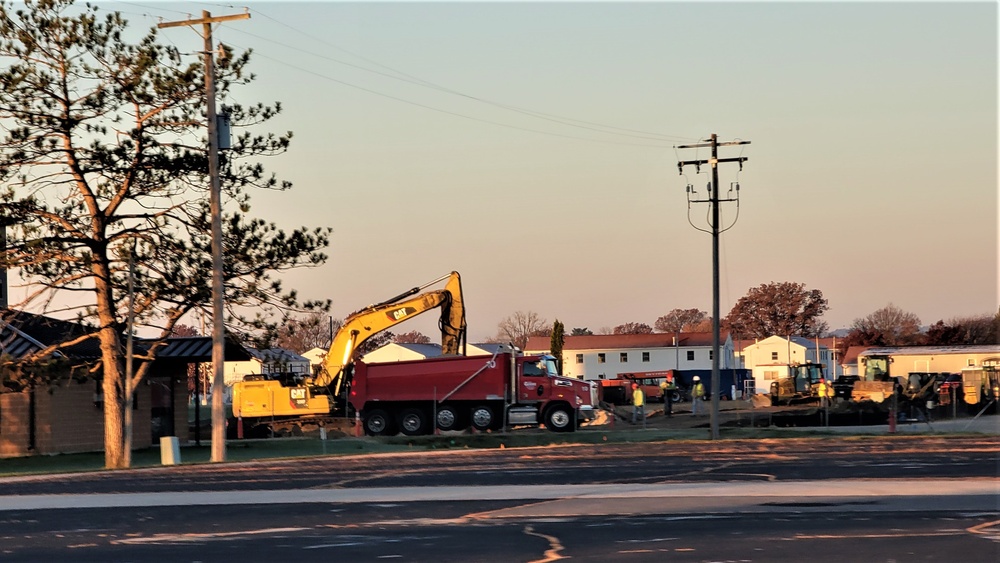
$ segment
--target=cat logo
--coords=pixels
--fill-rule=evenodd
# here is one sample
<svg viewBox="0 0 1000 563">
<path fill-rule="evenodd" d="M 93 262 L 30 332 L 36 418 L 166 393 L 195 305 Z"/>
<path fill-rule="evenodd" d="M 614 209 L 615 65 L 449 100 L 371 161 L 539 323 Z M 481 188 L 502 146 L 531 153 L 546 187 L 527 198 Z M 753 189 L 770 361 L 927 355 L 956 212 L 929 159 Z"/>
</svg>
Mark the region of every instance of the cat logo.
<svg viewBox="0 0 1000 563">
<path fill-rule="evenodd" d="M 386 314 L 390 320 L 395 321 L 400 321 L 411 315 L 417 311 L 414 307 L 402 307 L 400 308 L 391 310 L 386 312 Z"/>
</svg>

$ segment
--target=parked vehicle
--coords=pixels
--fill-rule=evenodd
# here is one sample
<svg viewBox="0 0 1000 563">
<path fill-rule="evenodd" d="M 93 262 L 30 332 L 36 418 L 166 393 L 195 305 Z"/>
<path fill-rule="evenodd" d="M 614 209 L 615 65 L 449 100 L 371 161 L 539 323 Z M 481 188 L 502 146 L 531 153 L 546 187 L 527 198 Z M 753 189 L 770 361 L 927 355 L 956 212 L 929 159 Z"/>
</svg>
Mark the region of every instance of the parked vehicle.
<svg viewBox="0 0 1000 563">
<path fill-rule="evenodd" d="M 854 385 L 861 377 L 854 375 L 842 375 L 833 382 L 833 384 L 835 399 L 840 399 L 844 401 L 848 401 L 852 400 L 852 393 Z"/>
<path fill-rule="evenodd" d="M 632 383 L 638 384 L 646 396 L 646 403 L 663 402 L 664 400 L 660 386 L 660 382 L 664 379 L 666 371 L 663 377 L 640 376 L 629 373 L 619 374 L 618 378 L 612 379 L 598 380 L 599 390 L 599 400 L 614 405 L 627 405 L 632 403 Z M 674 391 L 678 398 L 675 402 L 679 402 L 683 397 L 682 393 Z"/>
<path fill-rule="evenodd" d="M 897 386 L 900 386 L 890 373 L 892 361 L 892 357 L 888 355 L 872 355 L 860 359 L 864 368 L 864 375 L 856 381 L 852 390 L 852 401 L 856 402 L 869 401 L 881 403 L 893 396 Z"/>
<path fill-rule="evenodd" d="M 233 414 L 241 427 L 294 421 L 302 423 L 321 424 L 337 415 L 344 416 L 351 414 L 343 411 L 347 402 L 343 394 L 349 385 L 355 352 L 367 340 L 379 332 L 435 308 L 441 308 L 442 353 L 448 355 L 461 354 L 467 332 L 460 277 L 456 271 L 404 292 L 390 299 L 367 307 L 348 316 L 334 337 L 320 373 L 301 379 L 275 378 L 259 375 L 248 376 L 233 385 Z M 443 289 L 419 293 L 432 285 L 447 280 Z"/>
<path fill-rule="evenodd" d="M 595 419 L 596 386 L 583 381 L 558 375 L 554 356 L 518 356 L 512 353 L 499 353 L 492 356 L 455 356 L 389 363 L 355 363 L 348 394 L 351 405 L 359 413 L 365 433 L 369 435 L 392 435 L 399 431 L 410 436 L 433 433 L 434 427 L 444 431 L 472 428 L 483 431 L 518 425 L 542 425 L 553 432 L 573 432 L 581 421 Z"/>
<path fill-rule="evenodd" d="M 820 398 L 817 391 L 820 380 L 824 378 L 824 365 L 815 363 L 805 363 L 788 365 L 788 376 L 772 381 L 770 389 L 770 397 L 772 405 L 814 402 L 818 402 Z"/>
<path fill-rule="evenodd" d="M 962 398 L 967 405 L 977 405 L 991 401 L 1000 402 L 1000 358 L 991 358 L 982 361 L 980 368 L 962 370 Z"/>
</svg>

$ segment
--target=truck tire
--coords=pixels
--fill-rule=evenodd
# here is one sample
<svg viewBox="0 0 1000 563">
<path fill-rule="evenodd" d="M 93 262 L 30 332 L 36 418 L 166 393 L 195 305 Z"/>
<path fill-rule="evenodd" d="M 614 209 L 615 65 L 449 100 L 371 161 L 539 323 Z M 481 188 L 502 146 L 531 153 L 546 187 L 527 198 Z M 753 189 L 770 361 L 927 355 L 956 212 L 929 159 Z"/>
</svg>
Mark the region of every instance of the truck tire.
<svg viewBox="0 0 1000 563">
<path fill-rule="evenodd" d="M 487 405 L 478 405 L 471 410 L 471 424 L 476 430 L 483 431 L 489 430 L 494 426 L 495 416 L 493 409 Z"/>
<path fill-rule="evenodd" d="M 558 405 L 552 407 L 546 412 L 545 419 L 546 426 L 550 431 L 557 432 L 569 432 L 575 430 L 574 418 L 574 414 L 568 406 Z"/>
<path fill-rule="evenodd" d="M 460 430 L 464 428 L 464 423 L 457 408 L 452 405 L 442 405 L 438 407 L 436 422 L 437 428 L 443 431 Z"/>
<path fill-rule="evenodd" d="M 410 436 L 415 436 L 427 434 L 429 429 L 429 418 L 423 410 L 418 408 L 406 408 L 399 414 L 398 424 L 403 434 Z"/>
<path fill-rule="evenodd" d="M 373 436 L 383 436 L 395 434 L 392 419 L 386 411 L 382 409 L 375 409 L 366 414 L 364 421 L 364 428 L 366 435 Z"/>
</svg>

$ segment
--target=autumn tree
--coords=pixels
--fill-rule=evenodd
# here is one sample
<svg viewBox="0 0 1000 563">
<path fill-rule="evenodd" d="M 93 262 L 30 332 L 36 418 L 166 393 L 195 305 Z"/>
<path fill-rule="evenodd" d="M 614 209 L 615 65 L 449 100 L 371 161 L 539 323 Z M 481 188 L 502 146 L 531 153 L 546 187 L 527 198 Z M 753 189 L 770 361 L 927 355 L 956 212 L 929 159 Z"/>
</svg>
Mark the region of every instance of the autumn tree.
<svg viewBox="0 0 1000 563">
<path fill-rule="evenodd" d="M 613 334 L 619 335 L 630 334 L 649 334 L 653 332 L 653 328 L 644 323 L 629 322 L 614 327 Z"/>
<path fill-rule="evenodd" d="M 948 321 L 940 320 L 928 327 L 924 334 L 923 341 L 924 345 L 986 345 L 999 343 L 996 319 L 995 315 L 983 315 L 979 316 L 953 318 Z"/>
<path fill-rule="evenodd" d="M 691 309 L 674 309 L 665 315 L 658 318 L 654 323 L 654 327 L 657 331 L 667 333 L 694 332 L 701 332 L 705 321 L 709 321 L 709 331 L 711 328 L 708 313 L 696 308 Z"/>
<path fill-rule="evenodd" d="M 193 337 L 200 336 L 200 333 L 198 329 L 192 326 L 184 324 L 176 324 L 171 331 L 171 335 L 175 337 Z"/>
<path fill-rule="evenodd" d="M 881 332 L 871 329 L 865 329 L 853 328 L 840 340 L 838 344 L 841 348 L 839 351 L 842 355 L 848 348 L 856 346 L 863 346 L 867 347 L 876 346 L 886 346 L 886 338 Z"/>
<path fill-rule="evenodd" d="M 829 306 L 820 289 L 806 290 L 804 284 L 791 282 L 772 282 L 750 289 L 746 295 L 739 299 L 724 321 L 725 325 L 741 337 L 752 338 L 765 338 L 773 335 L 814 337 L 823 334 L 827 329 L 827 324 L 820 319 Z"/>
<path fill-rule="evenodd" d="M 332 338 L 335 322 L 322 312 L 314 312 L 303 316 L 289 316 L 277 330 L 277 335 L 273 342 L 275 346 L 293 351 L 299 355 L 314 348 L 328 349 L 332 342 Z"/>
<path fill-rule="evenodd" d="M 394 336 L 394 342 L 399 343 L 427 344 L 431 343 L 431 338 L 417 331 L 411 331 L 406 333 L 401 334 Z"/>
<path fill-rule="evenodd" d="M 563 349 L 565 342 L 565 328 L 562 322 L 556 319 L 553 324 L 550 339 L 550 353 L 556 358 L 558 371 L 561 376 L 562 373 L 562 363 Z"/>
<path fill-rule="evenodd" d="M 105 439 L 105 466 L 114 469 L 131 464 L 131 436 L 126 415 L 132 411 L 132 394 L 183 316 L 211 304 L 211 255 L 207 135 L 202 57 L 159 44 L 156 29 L 151 29 L 135 43 L 128 42 L 127 22 L 117 11 L 102 15 L 94 5 L 75 7 L 71 0 L 28 0 L 23 3 L 0 2 L 0 176 L 0 224 L 9 225 L 8 245 L 0 255 L 0 266 L 17 271 L 30 290 L 23 301 L 10 306 L 75 317 L 93 329 L 78 339 L 56 343 L 24 360 L 36 361 L 87 338 L 100 342 L 101 360 L 93 376 L 102 379 Z M 326 303 L 300 303 L 294 291 L 286 291 L 273 274 L 295 267 L 323 264 L 330 229 L 282 231 L 277 226 L 249 216 L 251 188 L 284 189 L 291 186 L 266 173 L 259 158 L 286 151 L 290 138 L 256 131 L 279 112 L 280 106 L 230 104 L 228 112 L 236 134 L 218 170 L 224 198 L 233 204 L 223 211 L 223 271 L 230 332 L 274 331 L 273 319 L 283 311 L 325 307 Z M 254 80 L 248 70 L 249 56 L 223 48 L 227 56 L 219 57 L 215 78 L 218 95 L 236 101 L 234 89 Z M 130 378 L 125 370 L 124 339 L 131 300 L 136 333 L 152 336 L 137 358 L 137 368 Z M 54 312 L 51 306 L 55 294 L 72 294 L 69 306 Z M 134 282 L 134 301 L 126 298 L 129 282 Z"/>
<path fill-rule="evenodd" d="M 855 319 L 852 324 L 848 339 L 857 340 L 857 338 L 852 338 L 852 334 L 862 335 L 875 341 L 869 345 L 893 346 L 912 345 L 921 343 L 920 320 L 915 314 L 905 311 L 891 303 L 862 318 Z"/>
<path fill-rule="evenodd" d="M 518 348 L 523 350 L 530 336 L 549 336 L 548 322 L 533 311 L 518 311 L 498 322 L 497 342 L 511 342 Z"/>
<path fill-rule="evenodd" d="M 352 356 L 352 359 L 356 360 L 373 351 L 394 341 L 395 337 L 394 333 L 387 331 L 381 331 L 371 336 L 359 345 Z"/>
</svg>

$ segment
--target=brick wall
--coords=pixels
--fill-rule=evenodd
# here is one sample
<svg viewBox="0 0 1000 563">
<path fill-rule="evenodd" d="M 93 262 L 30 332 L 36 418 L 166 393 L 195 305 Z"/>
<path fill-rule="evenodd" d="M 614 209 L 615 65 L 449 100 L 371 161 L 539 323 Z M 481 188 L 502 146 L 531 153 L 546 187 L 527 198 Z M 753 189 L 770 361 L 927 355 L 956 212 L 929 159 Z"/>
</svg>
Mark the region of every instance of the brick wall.
<svg viewBox="0 0 1000 563">
<path fill-rule="evenodd" d="M 22 393 L 6 393 L 0 394 L 0 457 L 20 456 L 28 453 L 29 433 L 28 415 L 29 411 L 29 395 L 26 391 Z"/>
<path fill-rule="evenodd" d="M 89 381 L 84 383 L 64 383 L 48 388 L 38 388 L 35 392 L 35 449 L 30 451 L 29 392 L 0 394 L 0 456 L 6 457 L 39 454 L 68 453 L 90 451 L 104 451 L 103 405 L 94 406 L 95 382 Z M 150 393 L 148 385 L 140 385 L 136 391 L 137 408 L 133 412 L 133 449 L 144 449 L 152 445 L 151 432 Z M 186 407 L 184 411 L 185 422 L 181 429 L 186 429 Z"/>
<path fill-rule="evenodd" d="M 67 383 L 53 387 L 36 389 L 36 445 L 37 453 L 43 454 L 66 453 L 88 451 L 102 451 L 104 446 L 103 425 L 103 408 L 94 404 L 95 382 L 89 381 L 84 383 Z"/>
</svg>

